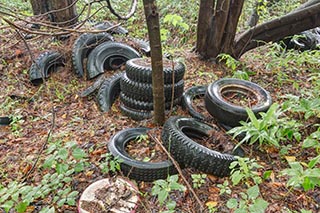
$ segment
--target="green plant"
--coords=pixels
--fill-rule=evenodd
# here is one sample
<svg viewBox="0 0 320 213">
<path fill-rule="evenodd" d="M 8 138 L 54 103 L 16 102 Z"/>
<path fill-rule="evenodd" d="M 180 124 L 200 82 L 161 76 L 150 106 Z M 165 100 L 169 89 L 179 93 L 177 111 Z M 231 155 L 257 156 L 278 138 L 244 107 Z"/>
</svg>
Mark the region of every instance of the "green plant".
<svg viewBox="0 0 320 213">
<path fill-rule="evenodd" d="M 288 162 L 290 167 L 291 168 L 284 169 L 281 173 L 282 175 L 286 175 L 290 177 L 290 178 L 287 182 L 287 186 L 297 187 L 295 188 L 300 187 L 302 186 L 305 191 L 307 191 L 311 189 L 314 189 L 317 185 L 319 188 L 320 184 L 320 169 L 315 166 L 320 163 L 320 155 L 318 155 L 318 156 L 310 160 L 308 164 L 301 162 L 292 161 L 294 162 Z M 306 169 L 303 168 L 306 167 Z"/>
<path fill-rule="evenodd" d="M 316 131 L 310 134 L 303 142 L 302 147 L 305 148 L 315 148 L 318 154 L 320 153 L 320 126 Z"/>
<path fill-rule="evenodd" d="M 10 125 L 11 130 L 13 134 L 13 135 L 18 136 L 21 134 L 22 127 L 21 126 L 21 125 L 24 121 L 23 117 L 21 116 L 23 115 L 18 115 L 14 116 L 15 115 L 11 116 L 10 115 L 11 120 Z"/>
<path fill-rule="evenodd" d="M 256 170 L 257 169 L 262 168 L 262 166 L 257 163 L 255 159 L 253 159 L 237 157 L 237 158 L 238 159 L 230 164 L 231 174 L 231 178 L 230 176 L 233 186 L 237 185 L 240 181 L 244 180 L 244 183 L 249 186 L 250 184 L 250 180 L 252 180 L 254 184 L 260 184 L 262 181 L 262 179 Z"/>
<path fill-rule="evenodd" d="M 186 189 L 186 187 L 178 183 L 178 175 L 173 175 L 171 176 L 170 176 L 165 180 L 160 179 L 153 182 L 154 184 L 152 188 L 152 195 L 157 196 L 159 202 L 161 206 L 165 203 L 168 210 L 163 212 L 164 213 L 173 213 L 176 206 L 176 202 L 170 199 L 169 194 L 173 191 L 180 191 L 184 192 Z"/>
<path fill-rule="evenodd" d="M 249 117 L 250 122 L 246 122 L 242 121 L 239 123 L 243 126 L 236 127 L 228 131 L 229 134 L 233 134 L 233 138 L 234 138 L 241 134 L 245 133 L 245 137 L 237 144 L 236 148 L 242 144 L 242 143 L 247 142 L 251 145 L 258 141 L 260 146 L 264 144 L 280 147 L 279 143 L 280 141 L 289 139 L 290 140 L 295 139 L 299 141 L 301 137 L 298 127 L 302 126 L 298 122 L 294 120 L 290 120 L 286 117 L 279 117 L 284 113 L 279 108 L 279 104 L 273 103 L 269 109 L 266 113 L 260 113 L 261 118 L 259 119 L 255 116 L 251 109 L 247 108 L 246 111 Z"/>
<path fill-rule="evenodd" d="M 268 207 L 268 202 L 263 199 L 264 198 L 259 197 L 260 193 L 260 191 L 258 185 L 254 185 L 246 190 L 246 192 L 240 192 L 240 196 L 238 199 L 234 198 L 230 198 L 226 204 L 229 209 L 233 209 L 235 213 L 249 213 L 247 212 L 254 213 L 264 213 L 266 208 Z"/>
<path fill-rule="evenodd" d="M 207 176 L 206 174 L 191 174 L 191 176 L 193 184 L 193 188 L 199 188 L 207 181 L 205 180 Z"/>
<path fill-rule="evenodd" d="M 241 65 L 241 62 L 235 59 L 231 56 L 228 54 L 227 54 L 221 53 L 223 54 L 219 54 L 217 58 L 218 58 L 219 62 L 224 62 L 227 67 L 227 68 L 231 69 L 231 71 L 235 72 L 237 68 Z"/>
<path fill-rule="evenodd" d="M 120 170 L 120 165 L 123 160 L 118 157 L 113 157 L 111 153 L 107 153 L 103 156 L 105 159 L 99 166 L 102 172 L 104 173 L 115 172 Z"/>
<path fill-rule="evenodd" d="M 223 184 L 218 184 L 217 187 L 220 188 L 220 192 L 219 194 L 221 195 L 225 193 L 230 195 L 232 192 L 232 191 L 229 186 L 229 181 L 225 180 Z"/>
</svg>

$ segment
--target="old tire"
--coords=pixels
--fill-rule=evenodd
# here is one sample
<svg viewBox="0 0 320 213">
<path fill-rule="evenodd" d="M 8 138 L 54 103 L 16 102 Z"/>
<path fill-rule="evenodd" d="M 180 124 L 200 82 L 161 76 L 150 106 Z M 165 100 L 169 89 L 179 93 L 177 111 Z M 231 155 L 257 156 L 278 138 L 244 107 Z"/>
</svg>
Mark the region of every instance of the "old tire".
<svg viewBox="0 0 320 213">
<path fill-rule="evenodd" d="M 194 99 L 204 97 L 207 89 L 207 86 L 195 86 L 188 88 L 183 94 L 181 104 L 183 108 L 187 110 L 190 115 L 195 118 L 201 120 L 208 120 L 208 118 L 204 115 L 198 112 L 194 109 L 192 104 Z"/>
<path fill-rule="evenodd" d="M 137 58 L 141 58 L 140 54 L 134 49 L 128 45 L 116 42 L 105 42 L 96 47 L 93 51 L 89 54 L 87 62 L 87 75 L 89 79 L 93 78 L 100 74 L 104 72 L 104 69 L 110 70 L 114 70 L 120 68 L 124 63 L 130 59 Z"/>
<path fill-rule="evenodd" d="M 137 82 L 144 83 L 152 83 L 152 76 L 151 59 L 149 58 L 137 58 L 139 59 L 134 59 L 127 61 L 126 66 L 126 73 L 129 79 L 130 79 Z M 172 70 L 172 65 L 170 60 L 164 60 L 163 67 L 164 82 L 165 84 L 169 84 L 173 83 L 173 77 L 174 79 L 174 83 L 176 83 L 183 79 L 183 78 L 185 71 L 185 67 L 182 63 L 178 62 L 174 62 L 174 70 Z"/>
<path fill-rule="evenodd" d="M 103 33 L 95 34 L 86 33 L 79 36 L 74 43 L 72 50 L 72 63 L 74 72 L 80 77 L 83 77 L 84 73 L 84 65 L 83 63 L 84 59 L 88 57 L 89 53 L 97 46 L 102 43 L 106 41 L 113 41 L 113 39 L 111 35 L 107 33 Z"/>
<path fill-rule="evenodd" d="M 136 100 L 141 101 L 149 102 L 153 101 L 153 95 L 152 84 L 148 83 L 140 83 L 129 79 L 126 74 L 124 74 L 121 79 L 120 83 L 121 87 L 121 90 L 126 96 Z M 174 93 L 173 98 L 176 99 L 182 96 L 184 87 L 184 82 L 185 81 L 181 80 L 180 81 L 176 83 L 173 85 L 174 89 Z M 165 84 L 164 86 L 164 90 L 165 102 L 168 102 L 172 100 L 172 84 Z"/>
<path fill-rule="evenodd" d="M 120 92 L 120 79 L 123 74 L 123 72 L 122 72 L 114 75 L 109 78 L 104 80 L 104 81 L 101 85 L 98 91 L 97 98 L 100 109 L 104 112 L 108 112 L 116 99 L 119 96 Z"/>
<path fill-rule="evenodd" d="M 200 139 L 205 136 L 209 136 L 209 133 L 212 127 L 205 123 L 199 121 L 193 118 L 187 118 L 176 116 L 169 118 L 164 125 L 161 136 L 163 142 L 165 146 L 170 152 L 178 163 L 184 166 L 188 167 L 192 167 L 206 173 L 215 175 L 221 177 L 228 176 L 230 173 L 229 165 L 236 159 L 235 156 L 228 154 L 223 154 L 217 151 L 212 150 L 195 142 L 192 138 Z"/>
<path fill-rule="evenodd" d="M 137 110 L 145 110 L 149 111 L 153 110 L 153 101 L 148 102 L 142 101 L 137 100 L 129 97 L 125 94 L 122 91 L 120 94 L 120 99 L 123 104 L 128 107 Z M 182 99 L 178 98 L 173 101 L 173 106 L 179 105 Z M 165 102 L 165 109 L 170 109 L 172 104 L 170 100 L 169 102 Z"/>
<path fill-rule="evenodd" d="M 257 104 L 249 108 L 254 112 L 254 114 L 259 117 L 259 112 L 266 112 L 272 104 L 272 99 L 269 93 L 264 89 L 258 85 L 254 83 L 247 81 L 238 79 L 225 78 L 218 80 L 209 85 L 205 97 L 205 105 L 208 112 L 219 122 L 227 126 L 231 127 L 240 126 L 239 121 L 245 121 L 249 118 L 246 112 L 246 108 L 238 105 L 233 104 L 228 102 L 222 97 L 223 93 L 230 92 L 237 92 L 240 94 L 253 94 L 257 100 Z"/>
<path fill-rule="evenodd" d="M 64 64 L 64 60 L 63 55 L 59 53 L 54 51 L 48 51 L 39 55 L 31 66 L 29 72 L 29 77 L 32 84 L 37 85 L 43 83 L 43 78 L 47 78 L 52 70 L 55 70 L 57 66 L 61 66 Z"/>
<path fill-rule="evenodd" d="M 160 162 L 144 162 L 133 159 L 125 150 L 126 144 L 130 141 L 135 139 L 140 135 L 146 134 L 149 129 L 150 128 L 141 127 L 137 128 L 133 128 L 125 129 L 115 134 L 111 139 L 108 144 L 108 148 L 111 154 L 116 157 L 124 161 L 121 164 L 121 169 L 123 173 L 133 179 L 141 181 L 146 181 L 151 182 L 158 179 L 166 179 L 168 175 L 174 174 L 177 172 L 174 166 L 171 161 L 167 160 Z"/>
<path fill-rule="evenodd" d="M 152 111 L 145 111 L 133 109 L 126 106 L 122 104 L 120 104 L 120 109 L 123 114 L 134 120 L 138 121 L 151 118 L 153 115 Z"/>
<path fill-rule="evenodd" d="M 9 117 L 5 116 L 1 117 L 0 118 L 0 126 L 6 126 L 10 125 L 10 124 L 12 121 L 13 120 Z"/>
</svg>

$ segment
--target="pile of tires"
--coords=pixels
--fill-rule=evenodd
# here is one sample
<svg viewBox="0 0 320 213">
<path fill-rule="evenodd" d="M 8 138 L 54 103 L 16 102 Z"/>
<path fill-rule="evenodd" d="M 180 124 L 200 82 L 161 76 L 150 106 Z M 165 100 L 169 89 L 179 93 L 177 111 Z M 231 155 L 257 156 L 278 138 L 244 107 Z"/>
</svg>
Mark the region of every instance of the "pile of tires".
<svg viewBox="0 0 320 213">
<path fill-rule="evenodd" d="M 143 120 L 152 117 L 153 107 L 152 73 L 151 62 L 151 58 L 136 58 L 127 61 L 125 71 L 120 80 L 120 99 L 121 103 L 120 106 L 122 113 L 135 120 Z M 164 72 L 164 85 L 165 107 L 168 111 L 173 106 L 180 104 L 181 99 L 184 89 L 184 81 L 183 79 L 185 71 L 185 66 L 179 62 L 172 62 L 168 60 L 164 60 L 163 66 Z"/>
</svg>

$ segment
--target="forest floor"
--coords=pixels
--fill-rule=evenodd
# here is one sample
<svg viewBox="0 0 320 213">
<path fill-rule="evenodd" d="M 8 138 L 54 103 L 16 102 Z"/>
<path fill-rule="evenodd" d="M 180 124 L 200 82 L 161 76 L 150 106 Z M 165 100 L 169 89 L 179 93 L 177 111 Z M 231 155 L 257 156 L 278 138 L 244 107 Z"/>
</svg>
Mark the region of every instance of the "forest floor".
<svg viewBox="0 0 320 213">
<path fill-rule="evenodd" d="M 86 98 L 81 98 L 80 93 L 94 82 L 77 77 L 72 68 L 71 58 L 72 44 L 79 34 L 74 34 L 68 39 L 61 41 L 46 37 L 39 36 L 26 40 L 29 48 L 15 31 L 7 29 L 0 36 L 1 47 L 0 52 L 0 116 L 20 116 L 15 125 L 7 126 L 0 126 L 0 182 L 4 187 L 13 181 L 21 181 L 28 174 L 25 180 L 28 184 L 37 185 L 48 171 L 40 167 L 47 157 L 45 151 L 39 156 L 39 152 L 46 143 L 49 131 L 52 130 L 50 141 L 74 141 L 87 152 L 90 164 L 95 165 L 102 159 L 102 154 L 108 152 L 107 147 L 108 142 L 115 133 L 126 128 L 142 126 L 154 127 L 152 119 L 140 121 L 135 121 L 121 114 L 118 99 L 107 114 L 100 111 L 94 96 Z M 265 171 L 272 171 L 272 175 L 260 185 L 261 196 L 270 204 L 265 212 L 299 212 L 303 208 L 315 213 L 320 211 L 320 193 L 318 188 L 306 192 L 299 188 L 287 188 L 286 183 L 288 177 L 279 175 L 282 170 L 289 167 L 285 157 L 294 156 L 301 161 L 307 162 L 317 154 L 301 149 L 301 144 L 297 143 L 292 145 L 285 155 L 280 155 L 278 148 L 270 148 L 263 150 L 244 145 L 247 157 L 256 159 L 262 168 L 258 170 L 259 174 L 263 175 Z M 288 94 L 300 95 L 300 88 L 312 89 L 308 80 L 310 72 L 302 66 L 299 71 L 293 72 L 280 67 L 282 74 L 265 69 L 265 64 L 270 62 L 264 56 L 267 50 L 263 49 L 247 53 L 241 60 L 255 73 L 250 76 L 250 80 L 260 85 L 270 92 L 274 102 L 283 103 L 282 96 Z M 227 67 L 199 59 L 198 55 L 188 50 L 183 50 L 176 53 L 176 57 L 182 58 L 186 66 L 185 83 L 185 89 L 197 85 L 207 85 L 220 78 L 233 75 Z M 45 83 L 39 86 L 34 86 L 30 83 L 28 71 L 32 63 L 31 53 L 35 57 L 47 50 L 56 50 L 62 52 L 66 59 L 65 66 L 52 73 Z M 245 186 L 241 185 L 234 187 L 230 186 L 233 195 L 219 195 L 220 189 L 216 184 L 221 184 L 229 178 L 219 178 L 209 174 L 205 179 L 205 183 L 199 188 L 193 188 L 203 205 L 211 202 L 219 212 L 231 212 L 226 206 L 227 201 L 231 196 L 236 197 L 244 190 Z M 114 175 L 114 173 L 102 173 L 94 167 L 73 176 L 72 188 L 80 193 L 90 184 L 97 180 Z M 137 181 L 138 189 L 142 193 L 141 200 L 137 212 L 159 212 L 165 208 L 160 206 L 155 197 L 150 195 L 152 183 Z M 193 195 L 188 189 L 185 193 L 176 192 L 170 197 L 177 202 L 176 212 L 200 212 L 200 208 Z M 50 202 L 50 197 L 38 200 L 27 208 L 27 212 L 38 212 L 40 208 Z M 182 170 L 184 176 L 192 186 L 191 174 L 201 173 L 194 169 L 188 168 Z M 75 212 L 77 207 L 66 205 L 55 209 L 59 212 Z M 191 116 L 179 106 L 170 115 Z M 38 157 L 39 161 L 33 172 L 29 173 Z M 107 71 L 105 75 L 110 77 L 115 71 Z M 203 109 L 203 102 L 199 102 L 197 108 Z M 306 135 L 315 129 L 305 129 Z M 309 120 L 305 124 L 319 121 Z M 179 183 L 184 184 L 180 178 Z"/>
</svg>

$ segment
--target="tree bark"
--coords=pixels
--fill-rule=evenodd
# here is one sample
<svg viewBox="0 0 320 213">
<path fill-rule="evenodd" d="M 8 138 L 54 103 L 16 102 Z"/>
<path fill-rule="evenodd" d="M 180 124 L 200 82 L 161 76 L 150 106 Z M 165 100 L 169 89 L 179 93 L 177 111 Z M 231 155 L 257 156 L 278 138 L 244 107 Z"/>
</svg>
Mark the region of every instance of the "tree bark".
<svg viewBox="0 0 320 213">
<path fill-rule="evenodd" d="M 74 24 L 78 21 L 78 16 L 76 10 L 75 0 L 63 0 L 65 1 L 57 0 L 30 0 L 32 7 L 34 15 L 48 14 L 49 20 L 55 24 L 62 27 L 66 26 L 70 26 Z"/>
<path fill-rule="evenodd" d="M 162 52 L 161 41 L 160 36 L 160 32 L 159 15 L 155 0 L 143 0 L 145 15 L 147 23 L 149 37 L 151 50 L 152 79 L 153 96 L 154 112 L 154 122 L 159 125 L 163 125 L 165 120 L 164 89 L 163 69 Z"/>
<path fill-rule="evenodd" d="M 198 18 L 197 31 L 197 41 L 196 48 L 200 55 L 203 55 L 205 52 L 206 46 L 206 42 L 209 28 L 211 24 L 211 20 L 213 15 L 214 10 L 214 6 L 215 0 L 200 0 L 200 6 Z"/>
<path fill-rule="evenodd" d="M 271 41 L 277 41 L 287 36 L 293 35 L 306 30 L 314 28 L 320 25 L 320 3 L 312 5 L 300 10 L 300 9 L 290 13 L 284 16 L 259 25 L 243 33 L 235 42 L 234 51 L 229 53 L 236 58 L 240 58 L 243 53 L 247 52 L 247 51 Z"/>
<path fill-rule="evenodd" d="M 239 58 L 247 51 L 271 41 L 277 41 L 300 32 L 320 26 L 320 0 L 311 0 L 303 4 L 295 10 L 284 16 L 256 26 L 243 33 L 236 39 L 236 31 L 240 15 L 241 15 L 244 0 L 218 0 L 214 11 L 213 13 L 206 3 L 207 2 L 201 0 L 198 24 L 203 24 L 200 26 L 198 26 L 197 49 L 202 58 L 209 59 L 214 59 L 221 53 L 229 54 L 235 58 Z M 203 20 L 200 22 L 202 14 L 209 20 L 211 20 L 211 23 L 205 25 Z M 202 29 L 202 25 L 209 27 Z M 208 18 L 211 13 L 212 17 Z"/>
</svg>

